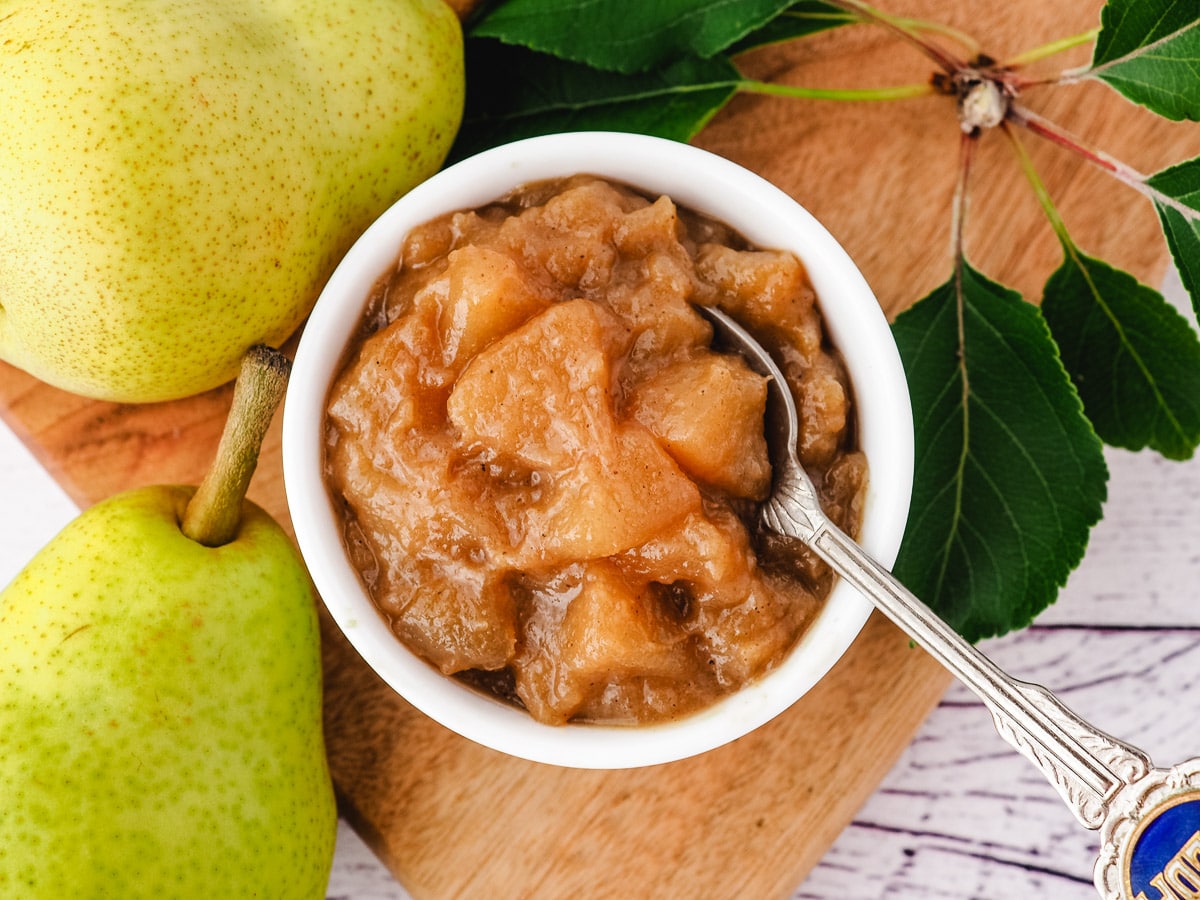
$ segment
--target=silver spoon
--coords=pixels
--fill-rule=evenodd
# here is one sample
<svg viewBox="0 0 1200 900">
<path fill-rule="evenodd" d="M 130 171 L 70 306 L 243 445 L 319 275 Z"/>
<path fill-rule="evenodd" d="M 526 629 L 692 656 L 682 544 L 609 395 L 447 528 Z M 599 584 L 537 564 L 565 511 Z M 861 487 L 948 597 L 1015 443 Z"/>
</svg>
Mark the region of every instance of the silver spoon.
<svg viewBox="0 0 1200 900">
<path fill-rule="evenodd" d="M 762 521 L 772 530 L 806 544 L 979 697 L 989 710 L 999 735 L 1039 769 L 1085 828 L 1100 831 L 1101 848 L 1094 872 L 1095 885 L 1105 900 L 1200 900 L 1200 758 L 1189 759 L 1169 769 L 1154 768 L 1145 752 L 1098 730 L 1065 707 L 1056 696 L 1041 686 L 1013 679 L 942 620 L 824 514 L 815 489 L 796 455 L 800 421 L 792 394 L 778 366 L 764 348 L 726 313 L 711 307 L 697 307 L 715 326 L 715 343 L 743 356 L 751 368 L 769 379 L 768 436 L 773 472 L 772 492 L 761 508 Z"/>
</svg>

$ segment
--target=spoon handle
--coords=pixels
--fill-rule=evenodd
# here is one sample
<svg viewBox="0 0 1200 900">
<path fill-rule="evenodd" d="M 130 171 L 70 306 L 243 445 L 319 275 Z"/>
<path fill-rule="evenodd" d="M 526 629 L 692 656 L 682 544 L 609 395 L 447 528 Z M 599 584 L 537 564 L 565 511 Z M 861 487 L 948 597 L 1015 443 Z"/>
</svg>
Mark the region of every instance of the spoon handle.
<svg viewBox="0 0 1200 900">
<path fill-rule="evenodd" d="M 1085 828 L 1099 829 L 1109 811 L 1110 802 L 1121 788 L 1145 775 L 1151 765 L 1146 753 L 1094 728 L 1066 707 L 1045 687 L 1015 680 L 951 628 L 853 540 L 824 515 L 806 478 L 782 485 L 764 511 L 765 522 L 776 531 L 803 541 L 981 699 L 990 711 L 999 735 L 1042 772 Z"/>
</svg>

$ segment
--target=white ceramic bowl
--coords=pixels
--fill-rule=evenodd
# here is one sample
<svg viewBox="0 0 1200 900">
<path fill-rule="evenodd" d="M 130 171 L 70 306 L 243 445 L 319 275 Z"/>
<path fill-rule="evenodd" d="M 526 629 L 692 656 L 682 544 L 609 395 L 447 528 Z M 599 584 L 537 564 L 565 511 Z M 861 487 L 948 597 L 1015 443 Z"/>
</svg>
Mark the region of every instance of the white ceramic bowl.
<svg viewBox="0 0 1200 900">
<path fill-rule="evenodd" d="M 791 250 L 806 264 L 827 328 L 849 371 L 857 404 L 860 444 L 871 470 L 859 542 L 885 566 L 892 565 L 903 533 L 910 498 L 913 456 L 910 402 L 898 353 L 876 299 L 854 263 L 829 233 L 788 195 L 739 165 L 688 145 L 644 136 L 615 133 L 569 133 L 525 140 L 490 150 L 445 169 L 401 198 L 362 235 L 335 271 L 317 302 L 300 340 L 286 400 L 283 428 L 283 457 L 287 497 L 299 546 L 326 608 L 365 661 L 407 701 L 441 724 L 483 745 L 534 761 L 583 768 L 622 768 L 662 763 L 707 751 L 750 732 L 790 706 L 824 676 L 855 638 L 872 608 L 854 589 L 840 582 L 791 654 L 771 673 L 706 710 L 675 722 L 644 726 L 542 725 L 520 710 L 484 696 L 439 673 L 400 644 L 374 606 L 344 551 L 337 516 L 322 475 L 324 410 L 327 394 L 375 281 L 394 264 L 405 235 L 414 227 L 447 212 L 481 206 L 528 182 L 586 172 L 624 182 L 725 222 L 759 247 Z"/>
</svg>

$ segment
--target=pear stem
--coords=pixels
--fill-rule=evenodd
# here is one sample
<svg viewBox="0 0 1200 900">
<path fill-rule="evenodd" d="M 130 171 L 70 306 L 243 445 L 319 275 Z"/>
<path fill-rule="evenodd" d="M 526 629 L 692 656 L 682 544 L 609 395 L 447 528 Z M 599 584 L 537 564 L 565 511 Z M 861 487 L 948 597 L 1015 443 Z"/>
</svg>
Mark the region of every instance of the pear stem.
<svg viewBox="0 0 1200 900">
<path fill-rule="evenodd" d="M 276 409 L 283 397 L 290 373 L 291 361 L 279 351 L 257 344 L 245 354 L 235 386 L 232 403 L 217 450 L 214 462 L 186 507 L 181 524 L 182 531 L 189 538 L 206 546 L 215 547 L 231 542 L 236 536 L 240 526 L 243 500 L 256 467 L 263 439 Z"/>
</svg>

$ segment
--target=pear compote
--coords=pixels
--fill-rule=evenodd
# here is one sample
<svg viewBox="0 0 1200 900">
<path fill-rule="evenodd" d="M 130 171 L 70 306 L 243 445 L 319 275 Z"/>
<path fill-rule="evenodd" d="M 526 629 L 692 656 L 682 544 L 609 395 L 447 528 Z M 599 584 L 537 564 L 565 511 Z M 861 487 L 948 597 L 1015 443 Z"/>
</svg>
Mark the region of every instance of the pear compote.
<svg viewBox="0 0 1200 900">
<path fill-rule="evenodd" d="M 586 176 L 529 185 L 493 205 L 440 217 L 408 235 L 393 272 L 380 279 L 328 403 L 326 475 L 341 504 L 346 545 L 374 601 L 400 640 L 443 672 L 523 707 L 540 722 L 651 723 L 691 713 L 766 672 L 788 653 L 830 589 L 833 577 L 816 558 L 757 529 L 753 511 L 769 489 L 771 474 L 763 428 L 767 384 L 738 358 L 711 350 L 712 330 L 693 304 L 719 305 L 755 332 L 781 359 L 804 418 L 799 452 L 835 522 L 855 533 L 868 472 L 855 440 L 848 378 L 827 339 L 803 265 L 789 253 L 753 249 L 727 227 L 621 185 Z"/>
</svg>

